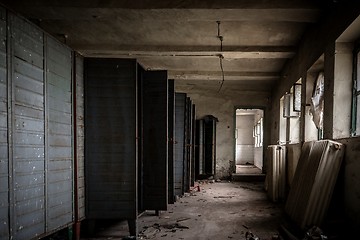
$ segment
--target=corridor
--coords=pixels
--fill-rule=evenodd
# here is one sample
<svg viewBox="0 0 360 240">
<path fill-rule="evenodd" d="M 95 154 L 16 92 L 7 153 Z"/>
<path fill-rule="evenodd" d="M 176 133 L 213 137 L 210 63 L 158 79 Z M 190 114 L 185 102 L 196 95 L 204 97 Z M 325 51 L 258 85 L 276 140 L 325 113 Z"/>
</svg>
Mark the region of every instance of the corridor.
<svg viewBox="0 0 360 240">
<path fill-rule="evenodd" d="M 195 188 L 188 194 L 181 198 L 173 205 L 169 205 L 169 210 L 165 212 L 161 212 L 160 216 L 156 216 L 153 211 L 149 211 L 140 216 L 138 221 L 139 225 L 139 235 L 138 239 L 160 239 L 164 240 L 177 239 L 195 240 L 216 239 L 245 239 L 246 232 L 251 232 L 261 239 L 271 239 L 276 236 L 282 215 L 281 204 L 275 204 L 268 201 L 262 183 L 228 182 L 229 181 L 215 182 L 207 180 L 195 183 Z M 107 222 L 102 224 L 100 222 L 96 224 L 95 235 L 81 238 L 84 240 L 97 239 L 125 239 L 128 234 L 128 229 L 127 222 L 123 222 L 111 223 Z"/>
</svg>

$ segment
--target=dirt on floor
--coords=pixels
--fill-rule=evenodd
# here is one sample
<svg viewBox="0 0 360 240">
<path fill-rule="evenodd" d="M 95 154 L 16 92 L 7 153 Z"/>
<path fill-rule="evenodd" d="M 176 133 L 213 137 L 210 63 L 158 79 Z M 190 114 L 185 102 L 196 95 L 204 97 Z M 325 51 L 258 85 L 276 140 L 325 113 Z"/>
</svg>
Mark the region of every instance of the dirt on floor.
<svg viewBox="0 0 360 240">
<path fill-rule="evenodd" d="M 178 239 L 201 240 L 212 239 L 216 240 L 221 239 L 248 239 L 257 237 L 262 240 L 269 239 L 276 239 L 281 218 L 283 213 L 281 204 L 276 204 L 269 201 L 263 188 L 263 183 L 218 182 L 210 181 L 201 181 L 196 183 L 193 190 L 177 200 L 175 204 L 169 205 L 168 211 L 162 211 L 158 217 L 154 211 L 148 211 L 141 215 L 138 220 L 138 224 L 139 234 L 137 239 L 157 239 L 168 240 Z M 83 239 L 125 239 L 129 235 L 127 222 L 103 221 L 96 224 L 95 236 L 81 238 Z"/>
</svg>

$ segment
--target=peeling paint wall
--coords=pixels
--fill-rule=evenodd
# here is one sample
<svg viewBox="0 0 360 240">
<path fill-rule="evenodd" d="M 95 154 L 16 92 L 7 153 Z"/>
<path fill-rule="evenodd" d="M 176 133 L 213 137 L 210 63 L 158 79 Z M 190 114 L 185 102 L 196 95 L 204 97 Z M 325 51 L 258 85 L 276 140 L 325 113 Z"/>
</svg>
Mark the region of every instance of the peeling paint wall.
<svg viewBox="0 0 360 240">
<path fill-rule="evenodd" d="M 217 81 L 183 81 L 179 82 L 175 81 L 175 88 L 176 92 L 186 92 L 196 106 L 197 111 L 196 114 L 197 118 L 201 118 L 207 115 L 212 115 L 218 118 L 216 137 L 216 176 L 220 178 L 225 178 L 230 176 L 235 170 L 235 107 L 266 108 L 269 102 L 270 93 L 263 91 L 250 90 L 244 91 L 242 87 L 234 85 L 229 82 L 225 82 L 223 88 L 218 93 L 219 85 Z M 267 139 L 270 135 L 266 135 L 264 141 L 266 145 Z"/>
</svg>

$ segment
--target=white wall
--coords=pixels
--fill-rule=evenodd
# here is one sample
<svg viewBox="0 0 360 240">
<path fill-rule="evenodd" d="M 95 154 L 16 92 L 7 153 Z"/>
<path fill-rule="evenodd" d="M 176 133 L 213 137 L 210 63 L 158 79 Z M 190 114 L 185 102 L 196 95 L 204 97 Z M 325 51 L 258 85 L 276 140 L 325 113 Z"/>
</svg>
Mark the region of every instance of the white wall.
<svg viewBox="0 0 360 240">
<path fill-rule="evenodd" d="M 254 140 L 253 133 L 254 119 L 254 115 L 237 115 L 236 118 L 237 140 L 236 138 L 236 164 L 245 164 L 248 162 L 254 164 Z"/>
</svg>

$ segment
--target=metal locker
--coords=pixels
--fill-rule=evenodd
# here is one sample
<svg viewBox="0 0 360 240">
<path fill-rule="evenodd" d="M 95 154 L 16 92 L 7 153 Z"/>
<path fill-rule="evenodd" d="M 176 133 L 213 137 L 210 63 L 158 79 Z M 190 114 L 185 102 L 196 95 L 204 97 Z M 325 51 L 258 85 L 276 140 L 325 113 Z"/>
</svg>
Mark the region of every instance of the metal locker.
<svg viewBox="0 0 360 240">
<path fill-rule="evenodd" d="M 174 182 L 175 188 L 175 195 L 180 196 L 184 194 L 184 171 L 185 149 L 185 117 L 186 97 L 186 93 L 176 93 L 175 96 L 175 138 L 174 142 L 175 158 L 175 178 Z"/>
<path fill-rule="evenodd" d="M 9 96 L 8 91 L 10 89 L 8 86 L 8 74 L 7 67 L 8 69 L 7 58 L 7 38 L 6 40 L 7 32 L 6 11 L 2 8 L 0 8 L 0 76 L 0 224 L 0 239 L 8 239 L 10 234 L 9 231 L 9 226 L 10 222 L 9 217 L 9 150 L 8 132 L 9 130 L 8 125 L 11 121 L 8 121 L 9 114 L 8 113 Z"/>
<path fill-rule="evenodd" d="M 26 239 L 39 238 L 72 224 L 74 211 L 73 204 L 73 180 L 72 103 L 72 51 L 67 47 L 48 35 L 32 23 L 0 8 L 0 37 L 3 41 L 0 45 L 0 86 L 1 97 L 0 110 L 0 186 L 0 209 L 1 221 L 0 232 L 0 238 Z"/>
<path fill-rule="evenodd" d="M 137 163 L 138 151 L 137 147 L 138 137 L 138 111 L 137 61 L 132 59 L 107 59 L 85 58 L 84 62 L 85 76 L 85 163 L 86 185 L 86 214 L 88 219 L 128 219 L 135 224 L 130 230 L 132 234 L 136 234 L 136 222 L 138 214 L 138 180 Z"/>
<path fill-rule="evenodd" d="M 174 153 L 175 153 L 174 149 L 175 127 L 175 97 L 174 84 L 174 80 L 169 80 L 168 83 L 168 203 L 172 205 L 175 201 L 175 189 L 174 185 L 175 175 L 175 158 Z"/>
<path fill-rule="evenodd" d="M 195 184 L 195 175 L 196 171 L 195 162 L 195 156 L 196 130 L 196 109 L 195 104 L 192 104 L 192 117 L 191 122 L 192 126 L 191 137 L 191 186 L 193 187 Z"/>
<path fill-rule="evenodd" d="M 195 176 L 198 180 L 202 174 L 203 176 L 205 172 L 205 160 L 204 155 L 205 157 L 204 140 L 204 120 L 202 119 L 198 119 L 200 120 L 196 120 L 196 148 L 195 155 L 196 153 L 195 160 L 195 167 L 196 169 Z"/>
<path fill-rule="evenodd" d="M 209 115 L 205 117 L 204 118 L 204 150 L 205 170 L 205 174 L 208 175 L 215 175 L 216 173 L 215 169 L 216 167 L 216 124 L 218 120 L 213 116 Z"/>
<path fill-rule="evenodd" d="M 11 14 L 9 17 L 9 26 L 11 34 L 11 48 L 13 52 L 11 56 L 12 67 L 11 77 L 12 85 L 11 126 L 13 135 L 11 140 L 12 142 L 12 158 L 10 191 L 11 204 L 10 211 L 11 221 L 10 225 L 12 230 L 11 235 L 14 239 L 27 239 L 35 237 L 45 233 L 46 219 L 46 206 L 45 151 L 45 92 L 44 63 L 44 36 L 43 32 L 25 20 L 21 19 L 16 16 Z"/>
<path fill-rule="evenodd" d="M 190 186 L 191 158 L 191 119 L 191 101 L 189 97 L 186 98 L 185 113 L 185 146 L 184 167 L 184 189 L 185 193 L 190 191 Z"/>
<path fill-rule="evenodd" d="M 46 214 L 47 226 L 46 231 L 50 232 L 73 223 L 73 151 L 72 102 L 72 53 L 70 49 L 52 38 L 46 36 L 46 117 L 47 123 L 46 158 L 46 166 L 47 170 L 46 179 Z"/>
<path fill-rule="evenodd" d="M 142 119 L 143 129 L 142 133 L 143 169 L 143 210 L 167 210 L 168 198 L 168 86 L 167 71 L 146 71 L 143 73 L 142 84 Z"/>
<path fill-rule="evenodd" d="M 84 79 L 83 75 L 84 69 L 84 61 L 83 57 L 78 54 L 74 54 L 74 68 L 73 95 L 74 111 L 73 115 L 74 133 L 74 200 L 74 204 L 75 230 L 74 230 L 76 239 L 80 239 L 80 222 L 85 219 L 85 183 L 84 146 L 85 137 L 84 130 Z"/>
</svg>

